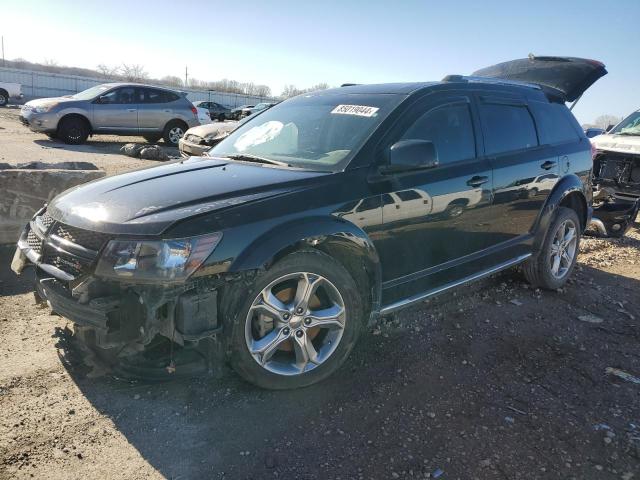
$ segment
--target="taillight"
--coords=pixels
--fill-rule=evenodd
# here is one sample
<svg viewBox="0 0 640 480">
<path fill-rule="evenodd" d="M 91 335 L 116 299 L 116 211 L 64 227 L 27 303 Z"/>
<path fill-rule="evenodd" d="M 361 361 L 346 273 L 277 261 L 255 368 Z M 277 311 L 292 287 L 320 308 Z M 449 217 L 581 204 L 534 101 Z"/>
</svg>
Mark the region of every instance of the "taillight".
<svg viewBox="0 0 640 480">
<path fill-rule="evenodd" d="M 198 116 L 197 111 L 197 109 L 194 105 L 193 107 L 192 105 L 191 110 L 196 117 Z"/>
</svg>

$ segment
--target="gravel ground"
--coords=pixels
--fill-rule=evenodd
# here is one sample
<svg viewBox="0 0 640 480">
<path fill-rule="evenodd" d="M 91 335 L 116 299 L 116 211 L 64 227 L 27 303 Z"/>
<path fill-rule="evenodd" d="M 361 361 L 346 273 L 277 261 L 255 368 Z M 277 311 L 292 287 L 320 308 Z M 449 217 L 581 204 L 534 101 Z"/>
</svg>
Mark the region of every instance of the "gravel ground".
<svg viewBox="0 0 640 480">
<path fill-rule="evenodd" d="M 85 479 L 89 478 L 256 479 L 270 478 L 333 479 L 371 478 L 512 479 L 640 479 L 640 382 L 640 302 L 640 228 L 638 224 L 621 240 L 584 238 L 578 266 L 570 283 L 558 292 L 530 289 L 516 269 L 383 319 L 361 339 L 348 363 L 324 383 L 297 391 L 273 392 L 256 389 L 225 369 L 222 378 L 203 377 L 156 384 L 123 381 L 87 366 L 71 344 L 68 322 L 34 306 L 29 276 L 17 278 L 7 270 L 10 250 L 0 252 L 0 337 L 3 341 L 0 366 L 0 478 Z M 142 162 L 103 153 L 89 158 L 117 171 Z M 7 156 L 4 139 L 0 137 L 0 156 Z M 20 138 L 36 138 L 17 127 Z"/>
<path fill-rule="evenodd" d="M 18 121 L 19 107 L 0 108 L 0 163 L 8 163 L 13 164 L 37 161 L 52 163 L 74 161 L 89 161 L 110 175 L 157 164 L 157 161 L 135 159 L 121 154 L 120 149 L 124 144 L 133 142 L 142 143 L 147 143 L 143 137 L 122 137 L 107 135 L 91 137 L 86 144 L 76 146 L 66 145 L 60 141 L 49 139 L 46 135 L 32 132 Z M 163 141 L 159 142 L 169 156 L 179 156 L 178 148 L 172 147 L 165 147 Z"/>
</svg>

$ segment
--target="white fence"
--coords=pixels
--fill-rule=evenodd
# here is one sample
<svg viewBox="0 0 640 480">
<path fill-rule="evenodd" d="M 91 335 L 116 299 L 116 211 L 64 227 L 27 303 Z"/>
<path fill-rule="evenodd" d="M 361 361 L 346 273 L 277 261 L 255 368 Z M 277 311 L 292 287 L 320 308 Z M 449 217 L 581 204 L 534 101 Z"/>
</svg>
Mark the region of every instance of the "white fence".
<svg viewBox="0 0 640 480">
<path fill-rule="evenodd" d="M 22 85 L 22 91 L 27 101 L 35 98 L 56 97 L 74 94 L 96 85 L 109 82 L 109 80 L 88 77 L 59 74 L 28 70 L 0 67 L 0 82 L 18 83 Z M 181 88 L 175 89 L 186 92 L 190 101 L 204 100 L 213 101 L 232 108 L 247 104 L 254 104 L 265 101 L 270 101 L 270 98 L 222 92 L 197 90 Z"/>
</svg>

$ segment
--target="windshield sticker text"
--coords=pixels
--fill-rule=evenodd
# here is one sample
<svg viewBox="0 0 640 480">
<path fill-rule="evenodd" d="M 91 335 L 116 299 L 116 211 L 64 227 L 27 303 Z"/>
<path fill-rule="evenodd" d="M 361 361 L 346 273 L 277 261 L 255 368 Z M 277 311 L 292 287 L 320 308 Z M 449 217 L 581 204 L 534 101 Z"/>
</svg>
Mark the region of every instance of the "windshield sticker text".
<svg viewBox="0 0 640 480">
<path fill-rule="evenodd" d="M 339 105 L 330 112 L 333 114 L 340 114 L 353 115 L 367 117 L 373 117 L 380 108 L 375 107 L 358 105 Z"/>
</svg>

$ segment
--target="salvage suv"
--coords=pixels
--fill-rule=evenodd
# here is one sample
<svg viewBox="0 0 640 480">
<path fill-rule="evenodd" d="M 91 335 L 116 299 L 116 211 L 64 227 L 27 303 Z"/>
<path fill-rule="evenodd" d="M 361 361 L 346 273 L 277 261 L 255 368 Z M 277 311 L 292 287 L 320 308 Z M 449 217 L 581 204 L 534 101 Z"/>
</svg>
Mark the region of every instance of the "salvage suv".
<svg viewBox="0 0 640 480">
<path fill-rule="evenodd" d="M 189 128 L 200 125 L 197 110 L 186 97 L 186 93 L 178 92 L 165 88 L 131 83 L 109 83 L 95 86 L 71 96 L 39 99 L 28 102 L 21 109 L 20 120 L 33 131 L 44 133 L 52 138 L 58 138 L 68 144 L 83 144 L 90 135 L 104 134 L 142 136 L 150 142 L 155 142 L 163 138 L 166 144 L 177 146 L 180 139 Z"/>
<path fill-rule="evenodd" d="M 564 103 L 575 100 L 606 71 L 602 63 L 583 59 L 540 57 L 513 61 L 478 71 L 474 76 L 448 76 L 442 82 L 351 86 L 298 96 L 282 103 L 246 122 L 211 150 L 208 157 L 191 158 L 95 181 L 60 194 L 34 216 L 19 240 L 12 267 L 18 273 L 29 263 L 36 266 L 36 294 L 59 314 L 73 320 L 80 337 L 98 351 L 115 351 L 120 361 L 138 357 L 158 341 L 172 342 L 170 350 L 197 351 L 211 362 L 227 360 L 246 379 L 262 387 L 278 389 L 306 386 L 327 377 L 345 361 L 368 321 L 415 304 L 435 294 L 522 263 L 526 278 L 537 287 L 556 289 L 565 283 L 575 265 L 581 235 L 591 214 L 591 144 Z M 461 211 L 447 216 L 430 203 L 448 205 L 457 197 Z M 544 175 L 550 181 L 529 181 Z"/>
</svg>

